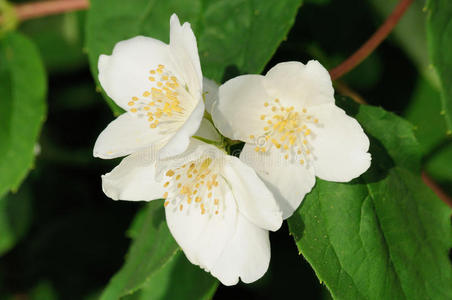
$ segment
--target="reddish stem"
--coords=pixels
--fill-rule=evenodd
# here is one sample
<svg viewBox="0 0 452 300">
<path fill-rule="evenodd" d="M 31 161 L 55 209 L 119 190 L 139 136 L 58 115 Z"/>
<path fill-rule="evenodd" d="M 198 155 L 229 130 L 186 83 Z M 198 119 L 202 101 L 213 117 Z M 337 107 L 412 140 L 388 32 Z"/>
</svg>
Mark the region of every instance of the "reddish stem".
<svg viewBox="0 0 452 300">
<path fill-rule="evenodd" d="M 413 0 L 401 0 L 392 13 L 375 33 L 354 53 L 347 59 L 336 67 L 329 71 L 331 76 L 332 80 L 336 80 L 354 68 L 364 60 L 368 56 L 372 53 L 375 49 L 389 34 L 393 29 L 405 12 L 408 7 L 409 7 Z"/>
<path fill-rule="evenodd" d="M 434 182 L 424 170 L 422 173 L 422 178 L 425 184 L 434 191 L 437 196 L 445 203 L 450 207 L 452 208 L 452 198 L 451 198 Z"/>
<path fill-rule="evenodd" d="M 89 6 L 89 0 L 53 0 L 51 1 L 46 1 L 36 2 L 21 4 L 16 5 L 15 7 L 18 19 L 21 20 L 25 20 L 47 16 L 61 13 L 66 12 L 87 9 Z M 0 22 L 1 24 L 1 17 Z"/>
</svg>

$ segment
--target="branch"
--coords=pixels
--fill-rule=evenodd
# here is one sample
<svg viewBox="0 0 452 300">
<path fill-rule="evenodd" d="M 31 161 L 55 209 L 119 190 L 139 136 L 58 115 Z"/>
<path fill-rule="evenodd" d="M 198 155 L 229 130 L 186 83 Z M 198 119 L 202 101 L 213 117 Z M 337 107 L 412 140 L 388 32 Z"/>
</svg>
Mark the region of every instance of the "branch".
<svg viewBox="0 0 452 300">
<path fill-rule="evenodd" d="M 336 80 L 354 68 L 359 64 L 374 51 L 389 34 L 393 29 L 405 12 L 408 7 L 409 7 L 413 0 L 401 0 L 392 13 L 376 32 L 353 54 L 346 60 L 336 67 L 329 71 L 331 76 L 332 80 Z"/>
<path fill-rule="evenodd" d="M 452 208 L 452 198 L 451 198 L 434 182 L 424 170 L 422 173 L 422 178 L 424 182 L 429 188 L 433 190 L 436 195 L 445 203 L 450 207 Z"/>
<path fill-rule="evenodd" d="M 15 6 L 16 13 L 18 20 L 25 20 L 47 16 L 61 13 L 86 9 L 89 7 L 89 0 L 52 0 L 53 1 L 30 2 L 32 3 L 19 4 Z M 0 24 L 3 21 L 0 15 Z"/>
</svg>

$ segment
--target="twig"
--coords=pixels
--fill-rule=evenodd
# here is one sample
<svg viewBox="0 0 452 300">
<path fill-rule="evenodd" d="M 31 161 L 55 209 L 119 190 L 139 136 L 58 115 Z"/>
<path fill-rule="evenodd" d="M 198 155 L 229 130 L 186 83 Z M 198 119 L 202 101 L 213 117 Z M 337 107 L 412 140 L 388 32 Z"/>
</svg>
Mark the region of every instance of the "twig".
<svg viewBox="0 0 452 300">
<path fill-rule="evenodd" d="M 20 21 L 36 18 L 67 12 L 81 10 L 89 8 L 89 0 L 53 0 L 51 1 L 44 1 L 27 3 L 23 4 L 19 4 L 15 6 L 17 17 Z M 0 23 L 2 23 L 2 19 L 0 15 Z"/>
<path fill-rule="evenodd" d="M 334 82 L 335 89 L 342 95 L 347 96 L 354 100 L 356 102 L 360 104 L 367 104 L 367 103 L 362 96 L 352 89 L 346 84 L 343 82 L 339 80 L 338 80 Z"/>
<path fill-rule="evenodd" d="M 414 0 L 401 0 L 392 13 L 376 32 L 354 53 L 347 59 L 339 65 L 331 70 L 330 69 L 330 73 L 332 80 L 336 80 L 354 68 L 364 60 L 368 56 L 372 53 L 375 49 L 389 34 L 398 22 L 412 2 Z"/>
<path fill-rule="evenodd" d="M 450 207 L 452 208 L 452 198 L 449 197 L 429 176 L 424 170 L 422 173 L 422 178 L 425 184 L 432 189 L 437 196 L 445 203 Z"/>
</svg>

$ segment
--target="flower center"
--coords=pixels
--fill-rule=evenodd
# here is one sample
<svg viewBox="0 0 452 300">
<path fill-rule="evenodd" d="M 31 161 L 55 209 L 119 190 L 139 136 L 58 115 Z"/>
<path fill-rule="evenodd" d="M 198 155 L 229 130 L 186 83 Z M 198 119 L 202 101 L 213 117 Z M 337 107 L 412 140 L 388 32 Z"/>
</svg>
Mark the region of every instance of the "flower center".
<svg viewBox="0 0 452 300">
<path fill-rule="evenodd" d="M 150 128 L 157 128 L 160 123 L 170 121 L 185 120 L 186 113 L 186 109 L 181 102 L 179 98 L 181 95 L 188 92 L 183 88 L 182 88 L 176 76 L 172 75 L 170 71 L 165 69 L 164 65 L 159 64 L 157 68 L 150 70 L 148 79 L 150 84 L 150 89 L 143 92 L 142 96 L 133 96 L 128 103 L 131 112 L 141 117 L 147 118 Z"/>
<path fill-rule="evenodd" d="M 264 106 L 269 112 L 261 115 L 260 118 L 264 124 L 264 135 L 256 139 L 254 135 L 250 135 L 250 138 L 254 140 L 256 145 L 255 152 L 265 152 L 274 147 L 280 150 L 286 160 L 293 159 L 297 159 L 300 164 L 304 164 L 307 155 L 311 154 L 311 149 L 309 145 L 308 136 L 312 133 L 311 128 L 318 124 L 319 120 L 313 116 L 309 114 L 305 107 L 300 111 L 295 111 L 293 106 L 289 107 L 283 106 L 280 102 L 277 98 L 270 102 L 265 102 Z"/>
<path fill-rule="evenodd" d="M 162 186 L 167 190 L 162 197 L 167 199 L 164 204 L 165 206 L 172 205 L 181 211 L 185 208 L 189 210 L 193 208 L 199 210 L 202 215 L 206 214 L 211 215 L 218 215 L 223 205 L 223 201 L 220 201 L 222 193 L 219 183 L 220 178 L 211 158 L 207 158 L 201 161 L 196 161 L 189 164 L 185 164 L 178 168 L 168 170 L 165 174 L 166 181 Z"/>
</svg>

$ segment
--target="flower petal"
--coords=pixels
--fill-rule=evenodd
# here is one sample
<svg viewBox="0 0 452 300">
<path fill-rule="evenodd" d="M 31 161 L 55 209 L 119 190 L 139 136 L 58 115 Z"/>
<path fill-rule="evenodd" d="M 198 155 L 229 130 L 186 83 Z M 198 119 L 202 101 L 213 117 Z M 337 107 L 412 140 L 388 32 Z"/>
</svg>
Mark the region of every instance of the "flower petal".
<svg viewBox="0 0 452 300">
<path fill-rule="evenodd" d="M 256 225 L 264 229 L 275 231 L 279 229 L 282 224 L 282 212 L 272 193 L 268 189 L 252 168 L 246 165 L 236 157 L 228 156 L 225 162 L 223 175 L 228 183 L 229 183 L 237 203 L 240 212 Z"/>
<path fill-rule="evenodd" d="M 202 75 L 196 39 L 190 24 L 186 22 L 181 26 L 180 22 L 176 14 L 173 14 L 170 19 L 170 47 L 173 59 L 175 63 L 174 67 L 178 69 L 178 73 L 181 80 L 185 82 L 190 93 L 197 99 L 201 100 L 202 86 L 203 79 Z"/>
<path fill-rule="evenodd" d="M 158 160 L 163 163 L 157 164 L 157 176 L 159 180 L 163 180 L 164 174 L 170 169 L 175 169 L 180 167 L 188 162 L 200 160 L 204 157 L 210 157 L 214 159 L 222 159 L 226 154 L 215 146 L 208 144 L 197 139 L 191 138 L 188 146 L 186 150 L 182 153 L 178 155 L 169 158 Z"/>
<path fill-rule="evenodd" d="M 133 38 L 119 42 L 115 46 L 111 56 L 101 55 L 98 62 L 99 76 L 99 80 L 103 88 L 109 97 L 113 99 L 119 106 L 126 110 L 128 109 L 127 103 L 131 100 L 132 97 L 140 95 L 149 88 L 149 70 L 156 68 L 158 64 L 163 64 L 169 69 L 174 69 L 170 51 L 168 45 L 158 40 L 151 38 L 142 36 L 138 36 Z"/>
<path fill-rule="evenodd" d="M 354 119 L 350 117 L 341 109 L 333 105 L 327 105 L 320 107 L 315 107 L 311 109 L 313 113 L 319 120 L 319 127 L 314 129 L 310 143 L 312 146 L 312 153 L 315 157 L 314 162 L 315 173 L 319 178 L 330 181 L 347 182 L 359 176 L 369 168 L 371 161 L 371 157 L 368 152 L 369 146 L 369 140 L 359 123 Z"/>
<path fill-rule="evenodd" d="M 244 75 L 233 78 L 220 86 L 219 92 L 219 99 L 215 104 L 212 111 L 212 115 L 215 125 L 223 135 L 232 139 L 236 139 L 248 142 L 252 142 L 251 134 L 258 136 L 264 133 L 262 121 L 260 118 L 261 112 L 264 112 L 264 103 L 270 97 L 266 92 L 263 85 L 264 77 L 260 75 Z"/>
<path fill-rule="evenodd" d="M 204 97 L 206 111 L 210 114 L 212 113 L 213 106 L 215 101 L 218 101 L 219 95 L 219 86 L 216 82 L 205 77 L 203 79 L 203 99 Z"/>
<path fill-rule="evenodd" d="M 231 192 L 230 191 L 224 196 L 225 208 L 222 212 L 222 215 L 211 216 L 208 214 L 201 214 L 200 210 L 193 206 L 194 203 L 180 211 L 179 206 L 169 205 L 165 208 L 168 226 L 173 236 L 189 260 L 194 264 L 198 265 L 204 269 L 209 271 L 223 251 L 227 243 L 234 233 L 237 222 L 237 209 Z"/>
<path fill-rule="evenodd" d="M 141 200 L 148 201 L 161 198 L 164 192 L 162 185 L 155 180 L 155 162 L 151 151 L 142 151 L 130 155 L 122 160 L 121 163 L 110 172 L 102 176 L 102 187 L 105 194 L 114 200 L 122 200 L 139 201 Z"/>
<path fill-rule="evenodd" d="M 278 149 L 272 148 L 268 151 L 263 153 L 254 151 L 255 146 L 251 144 L 246 143 L 240 155 L 240 159 L 255 170 L 260 177 L 266 184 L 278 202 L 283 213 L 283 219 L 290 217 L 300 204 L 306 194 L 311 190 L 315 183 L 315 179 L 313 166 L 307 163 L 302 164 L 295 162 L 285 160 Z"/>
<path fill-rule="evenodd" d="M 214 265 L 211 270 L 212 275 L 216 277 L 225 285 L 233 285 L 237 283 L 240 277 L 243 282 L 248 283 L 254 282 L 263 276 L 267 270 L 269 265 L 271 253 L 270 252 L 270 244 L 268 235 L 268 231 L 258 227 L 242 215 L 239 215 L 236 230 L 233 236 L 229 241 L 217 261 Z"/>
<path fill-rule="evenodd" d="M 199 101 L 197 105 L 189 117 L 173 136 L 171 138 L 167 144 L 161 149 L 160 158 L 163 159 L 167 158 L 171 156 L 177 155 L 185 151 L 189 144 L 191 136 L 197 131 L 200 125 L 204 112 L 204 105 L 203 101 Z"/>
<path fill-rule="evenodd" d="M 292 105 L 297 108 L 323 104 L 328 103 L 334 103 L 334 91 L 329 73 L 318 61 L 312 60 L 305 65 L 300 62 L 293 61 L 280 63 L 276 65 L 268 71 L 265 77 L 265 86 L 269 94 L 276 98 L 280 98 L 286 105 Z"/>
<path fill-rule="evenodd" d="M 162 134 L 157 130 L 149 129 L 149 123 L 143 118 L 136 117 L 128 113 L 124 113 L 111 122 L 101 133 L 97 139 L 94 147 L 93 156 L 105 159 L 121 157 L 148 147 L 154 147 L 154 149 L 159 149 L 161 145 L 167 141 L 168 136 Z"/>
</svg>

